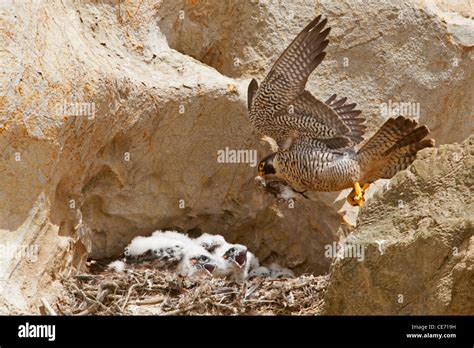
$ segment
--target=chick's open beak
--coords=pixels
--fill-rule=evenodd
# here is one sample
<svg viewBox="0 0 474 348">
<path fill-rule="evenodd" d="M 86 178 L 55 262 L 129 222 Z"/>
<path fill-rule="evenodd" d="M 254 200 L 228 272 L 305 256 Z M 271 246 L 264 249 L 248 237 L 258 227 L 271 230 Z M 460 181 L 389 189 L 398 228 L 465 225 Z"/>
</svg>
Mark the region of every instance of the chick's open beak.
<svg viewBox="0 0 474 348">
<path fill-rule="evenodd" d="M 246 264 L 247 258 L 247 251 L 240 251 L 235 257 L 234 262 L 241 268 Z"/>
<path fill-rule="evenodd" d="M 212 274 L 216 267 L 214 265 L 207 263 L 208 264 L 204 264 L 203 268 L 207 271 L 209 275 L 213 275 Z"/>
</svg>

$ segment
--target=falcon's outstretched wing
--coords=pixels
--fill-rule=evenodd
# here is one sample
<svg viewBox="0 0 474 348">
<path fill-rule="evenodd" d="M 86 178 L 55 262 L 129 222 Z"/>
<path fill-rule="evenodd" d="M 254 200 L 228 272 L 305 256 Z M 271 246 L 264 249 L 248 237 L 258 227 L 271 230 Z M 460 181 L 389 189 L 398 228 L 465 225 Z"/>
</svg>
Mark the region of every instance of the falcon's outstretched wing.
<svg viewBox="0 0 474 348">
<path fill-rule="evenodd" d="M 329 41 L 325 40 L 330 31 L 330 28 L 323 30 L 327 22 L 327 18 L 321 21 L 321 14 L 307 25 L 285 50 L 274 64 L 270 71 L 262 83 L 256 95 L 256 100 L 261 99 L 267 102 L 269 107 L 276 111 L 287 111 L 288 107 L 291 103 L 299 94 L 303 92 L 308 78 L 314 69 L 321 63 L 325 56 L 324 50 L 327 46 Z"/>
<path fill-rule="evenodd" d="M 312 72 L 321 62 L 325 56 L 324 50 L 328 44 L 327 38 L 330 28 L 324 29 L 327 21 L 318 16 L 304 28 L 277 60 L 259 88 L 257 81 L 252 80 L 248 89 L 248 104 L 250 118 L 259 132 L 276 140 L 281 148 L 289 137 L 311 139 L 322 147 L 335 148 L 351 146 L 361 141 L 365 126 L 361 125 L 365 120 L 359 116 L 361 111 L 354 110 L 355 104 L 345 104 L 345 98 L 335 101 L 335 96 L 331 97 L 327 103 L 318 100 L 309 92 L 304 89 L 308 78 Z"/>
</svg>

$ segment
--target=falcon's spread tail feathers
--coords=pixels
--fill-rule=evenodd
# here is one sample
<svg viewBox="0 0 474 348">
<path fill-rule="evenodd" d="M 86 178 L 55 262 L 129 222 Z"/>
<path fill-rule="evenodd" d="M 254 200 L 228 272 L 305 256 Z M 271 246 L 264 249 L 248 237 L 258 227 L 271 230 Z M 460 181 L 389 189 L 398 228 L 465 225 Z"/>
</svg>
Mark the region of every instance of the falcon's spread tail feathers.
<svg viewBox="0 0 474 348">
<path fill-rule="evenodd" d="M 434 140 L 430 139 L 423 139 L 429 134 L 429 130 L 425 125 L 420 126 L 415 120 L 413 120 L 401 116 L 390 119 L 384 123 L 377 133 L 370 138 L 357 153 L 358 160 L 360 164 L 362 175 L 364 182 L 372 182 L 378 179 L 389 179 L 399 171 L 406 169 L 415 159 L 418 151 L 424 148 L 434 146 Z"/>
</svg>

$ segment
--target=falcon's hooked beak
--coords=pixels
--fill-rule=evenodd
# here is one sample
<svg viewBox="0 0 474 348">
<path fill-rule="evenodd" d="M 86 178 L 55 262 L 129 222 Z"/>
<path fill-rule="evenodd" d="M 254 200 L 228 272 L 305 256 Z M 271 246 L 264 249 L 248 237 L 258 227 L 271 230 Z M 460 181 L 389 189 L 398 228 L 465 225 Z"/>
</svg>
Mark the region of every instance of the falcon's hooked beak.
<svg viewBox="0 0 474 348">
<path fill-rule="evenodd" d="M 240 268 L 241 268 L 246 264 L 247 260 L 247 252 L 246 248 L 245 250 L 234 248 L 230 248 L 232 249 L 227 250 L 225 254 L 223 256 L 224 259 L 229 260 L 233 262 Z"/>
<path fill-rule="evenodd" d="M 271 153 L 263 158 L 260 162 L 258 168 L 258 175 L 262 177 L 265 175 L 274 174 L 276 174 L 276 171 L 273 165 L 273 160 L 276 154 L 277 153 Z"/>
</svg>

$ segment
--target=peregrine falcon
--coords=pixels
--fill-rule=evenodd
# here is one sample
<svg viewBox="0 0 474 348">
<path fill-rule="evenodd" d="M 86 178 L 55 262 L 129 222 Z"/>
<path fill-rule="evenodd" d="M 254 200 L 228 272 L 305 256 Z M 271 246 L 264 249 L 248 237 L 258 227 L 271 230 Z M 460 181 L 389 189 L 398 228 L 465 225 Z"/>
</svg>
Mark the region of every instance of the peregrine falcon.
<svg viewBox="0 0 474 348">
<path fill-rule="evenodd" d="M 325 28 L 327 21 L 319 15 L 304 28 L 276 61 L 268 74 L 259 86 L 254 78 L 250 83 L 248 89 L 248 101 L 249 117 L 254 127 L 271 143 L 273 152 L 262 159 L 258 167 L 258 173 L 264 182 L 280 181 L 299 194 L 308 191 L 338 191 L 348 188 L 353 188 L 347 199 L 350 204 L 362 206 L 365 191 L 371 183 L 378 179 L 391 178 L 395 173 L 408 167 L 414 160 L 418 151 L 426 147 L 434 146 L 433 139 L 424 139 L 429 133 L 428 127 L 401 116 L 387 120 L 371 138 L 356 150 L 355 146 L 362 142 L 366 127 L 360 110 L 355 110 L 356 104 L 347 102 L 347 97 L 339 98 L 334 94 L 324 102 L 317 99 L 304 87 L 311 73 L 324 60 L 330 28 Z M 280 185 L 271 188 L 283 192 Z"/>
</svg>

